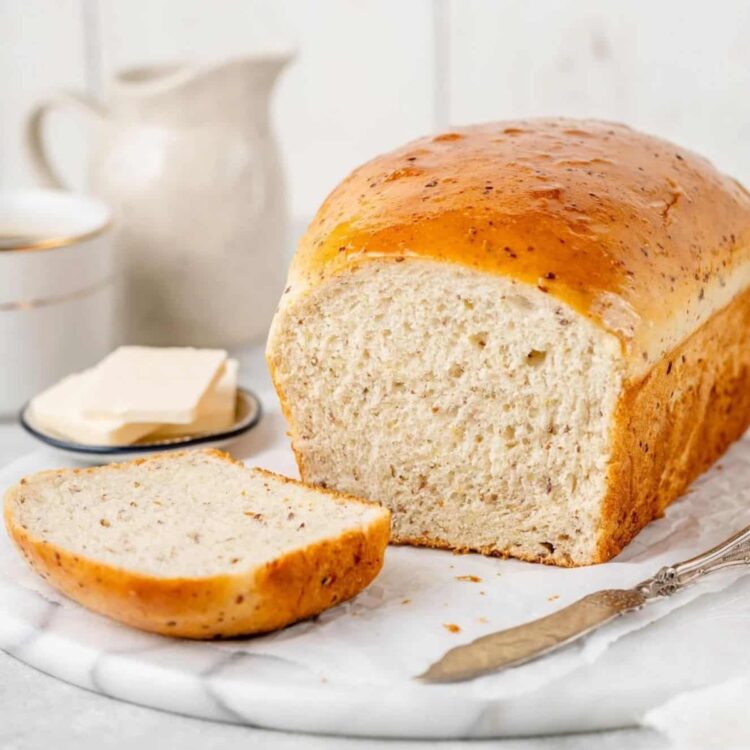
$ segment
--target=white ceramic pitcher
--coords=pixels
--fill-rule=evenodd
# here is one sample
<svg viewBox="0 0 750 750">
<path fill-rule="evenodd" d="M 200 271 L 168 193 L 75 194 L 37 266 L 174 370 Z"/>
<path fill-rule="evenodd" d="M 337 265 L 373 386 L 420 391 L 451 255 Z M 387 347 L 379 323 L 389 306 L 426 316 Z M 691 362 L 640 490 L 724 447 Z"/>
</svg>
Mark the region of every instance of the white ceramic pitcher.
<svg viewBox="0 0 750 750">
<path fill-rule="evenodd" d="M 82 113 L 92 122 L 94 132 L 89 168 L 90 190 L 108 202 L 117 216 L 115 239 L 122 270 L 121 322 L 127 342 L 148 344 L 241 345 L 265 334 L 283 283 L 287 219 L 282 171 L 268 116 L 269 95 L 277 76 L 291 56 L 282 52 L 207 66 L 158 66 L 124 71 L 114 78 L 107 106 L 78 95 L 66 95 L 40 103 L 29 116 L 26 132 L 28 149 L 39 180 L 50 187 L 63 185 L 47 158 L 43 137 L 43 121 L 49 112 L 61 106 Z"/>
</svg>

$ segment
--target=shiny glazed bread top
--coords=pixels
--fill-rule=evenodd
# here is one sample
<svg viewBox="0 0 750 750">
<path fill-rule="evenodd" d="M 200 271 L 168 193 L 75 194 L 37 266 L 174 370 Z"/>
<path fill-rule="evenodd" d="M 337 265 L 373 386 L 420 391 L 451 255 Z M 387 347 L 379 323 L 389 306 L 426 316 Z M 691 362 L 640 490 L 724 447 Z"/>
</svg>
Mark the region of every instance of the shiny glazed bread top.
<svg viewBox="0 0 750 750">
<path fill-rule="evenodd" d="M 301 241 L 290 274 L 287 303 L 334 276 L 379 256 L 418 256 L 461 265 L 525 282 L 565 303 L 621 339 L 628 374 L 639 375 L 750 284 L 750 194 L 734 180 L 719 173 L 707 160 L 668 142 L 618 124 L 560 119 L 534 119 L 472 126 L 417 140 L 358 168 L 330 194 Z"/>
</svg>

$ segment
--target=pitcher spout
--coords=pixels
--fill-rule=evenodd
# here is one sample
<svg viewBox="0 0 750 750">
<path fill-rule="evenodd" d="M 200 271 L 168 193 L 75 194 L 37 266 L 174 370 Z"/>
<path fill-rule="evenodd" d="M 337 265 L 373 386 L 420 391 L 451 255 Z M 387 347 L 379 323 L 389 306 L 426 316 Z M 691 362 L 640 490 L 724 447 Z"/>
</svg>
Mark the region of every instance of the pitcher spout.
<svg viewBox="0 0 750 750">
<path fill-rule="evenodd" d="M 126 70 L 117 75 L 113 84 L 115 105 L 124 113 L 131 112 L 147 119 L 159 119 L 162 114 L 174 115 L 178 110 L 183 118 L 204 120 L 212 114 L 221 117 L 223 109 L 229 101 L 245 101 L 256 113 L 267 99 L 280 73 L 295 56 L 291 49 L 280 49 L 222 61 L 202 64 L 164 64 Z"/>
</svg>

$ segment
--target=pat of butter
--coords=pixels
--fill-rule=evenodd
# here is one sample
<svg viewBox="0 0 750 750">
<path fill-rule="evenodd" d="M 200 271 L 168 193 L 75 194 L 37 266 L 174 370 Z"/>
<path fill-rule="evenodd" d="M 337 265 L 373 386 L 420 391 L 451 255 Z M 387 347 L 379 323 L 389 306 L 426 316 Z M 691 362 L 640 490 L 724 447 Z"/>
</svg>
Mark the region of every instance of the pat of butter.
<svg viewBox="0 0 750 750">
<path fill-rule="evenodd" d="M 94 369 L 69 376 L 33 399 L 30 408 L 32 419 L 43 430 L 55 433 L 79 443 L 90 445 L 129 445 L 147 436 L 151 440 L 218 431 L 230 427 L 234 420 L 235 411 L 238 364 L 236 360 L 228 359 L 222 366 L 210 385 L 208 390 L 199 401 L 196 420 L 189 424 L 131 423 L 115 418 L 87 417 L 82 414 L 82 406 L 95 374 Z"/>
<path fill-rule="evenodd" d="M 191 424 L 197 419 L 200 401 L 209 388 L 226 360 L 226 352 L 222 350 L 184 348 L 163 348 L 132 346 L 125 346 L 117 349 L 96 366 L 90 375 L 89 388 L 83 397 L 81 413 L 85 417 L 116 419 L 130 423 Z"/>
<path fill-rule="evenodd" d="M 127 423 L 121 419 L 93 418 L 85 418 L 80 411 L 85 393 L 90 386 L 92 369 L 67 377 L 33 399 L 30 405 L 31 416 L 36 424 L 46 431 L 57 433 L 64 437 L 77 442 L 89 445 L 130 445 L 155 430 L 160 425 L 152 423 Z"/>
<path fill-rule="evenodd" d="M 220 431 L 228 428 L 233 424 L 235 416 L 238 367 L 238 362 L 232 359 L 228 359 L 199 403 L 198 408 L 198 415 L 194 421 L 188 425 L 180 424 L 163 424 L 149 437 L 155 439 Z"/>
</svg>

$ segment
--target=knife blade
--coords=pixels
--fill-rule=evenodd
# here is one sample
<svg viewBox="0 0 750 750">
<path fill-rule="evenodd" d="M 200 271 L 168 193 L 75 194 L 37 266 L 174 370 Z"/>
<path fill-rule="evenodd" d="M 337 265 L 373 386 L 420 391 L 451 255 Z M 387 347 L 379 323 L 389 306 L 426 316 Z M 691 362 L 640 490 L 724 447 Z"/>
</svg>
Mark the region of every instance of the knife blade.
<svg viewBox="0 0 750 750">
<path fill-rule="evenodd" d="M 673 594 L 692 582 L 710 573 L 732 567 L 741 566 L 750 567 L 750 525 L 709 550 L 690 559 L 661 568 L 654 576 L 641 582 L 631 589 L 607 589 L 590 594 L 568 606 L 542 618 L 479 638 L 468 644 L 453 648 L 416 679 L 431 683 L 459 682 L 528 662 L 581 639 L 592 631 L 626 613 L 639 609 L 647 603 Z"/>
<path fill-rule="evenodd" d="M 451 649 L 425 672 L 416 678 L 425 682 L 442 683 L 462 681 L 510 667 L 520 665 L 575 641 L 601 626 L 628 612 L 640 609 L 648 600 L 648 596 L 636 589 L 610 589 L 592 593 L 568 606 L 542 618 L 479 638 L 468 644 Z"/>
</svg>

